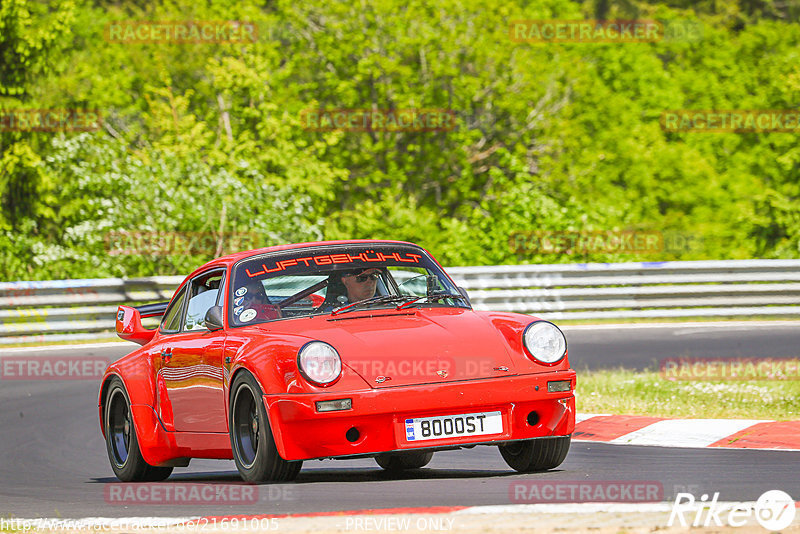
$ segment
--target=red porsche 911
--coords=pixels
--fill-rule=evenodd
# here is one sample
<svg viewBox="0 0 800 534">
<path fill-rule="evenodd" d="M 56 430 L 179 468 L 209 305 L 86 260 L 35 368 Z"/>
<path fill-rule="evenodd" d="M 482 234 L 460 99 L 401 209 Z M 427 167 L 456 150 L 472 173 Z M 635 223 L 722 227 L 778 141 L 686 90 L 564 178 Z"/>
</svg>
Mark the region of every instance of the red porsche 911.
<svg viewBox="0 0 800 534">
<path fill-rule="evenodd" d="M 372 457 L 386 470 L 416 469 L 427 465 L 435 451 L 496 445 L 509 466 L 520 473 L 552 469 L 564 462 L 575 423 L 575 372 L 569 367 L 565 336 L 553 323 L 520 314 L 473 310 L 466 291 L 458 287 L 426 250 L 407 242 L 354 240 L 277 246 L 233 254 L 213 260 L 187 277 L 169 302 L 117 309 L 117 335 L 143 346 L 108 366 L 99 391 L 99 416 L 110 462 L 117 477 L 124 481 L 151 481 L 167 479 L 174 467 L 186 467 L 191 458 L 233 459 L 243 479 L 252 482 L 293 480 L 307 459 Z M 142 317 L 162 317 L 158 329 L 144 328 Z"/>
</svg>

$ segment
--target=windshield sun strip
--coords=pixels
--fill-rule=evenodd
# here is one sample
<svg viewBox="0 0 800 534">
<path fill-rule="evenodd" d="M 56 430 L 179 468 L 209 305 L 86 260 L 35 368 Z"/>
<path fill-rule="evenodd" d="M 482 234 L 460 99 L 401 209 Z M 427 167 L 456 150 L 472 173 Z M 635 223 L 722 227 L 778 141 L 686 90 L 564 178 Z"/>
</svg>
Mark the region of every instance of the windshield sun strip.
<svg viewBox="0 0 800 534">
<path fill-rule="evenodd" d="M 365 254 L 379 252 L 383 261 L 391 262 L 387 265 L 380 261 L 382 267 L 401 267 L 405 264 L 393 262 L 401 261 L 401 253 L 407 258 L 414 258 L 418 268 L 436 273 L 454 287 L 455 283 L 436 261 L 425 250 L 418 247 L 405 244 L 384 243 L 364 244 L 359 243 L 349 244 L 330 245 L 332 246 L 315 246 L 287 251 L 283 250 L 258 254 L 240 259 L 231 266 L 231 282 L 227 287 L 231 301 L 235 298 L 234 293 L 242 275 L 242 264 L 253 260 L 278 259 L 276 266 L 280 263 L 294 261 L 292 265 L 299 265 L 298 260 L 308 267 L 315 266 L 335 270 L 345 270 L 337 264 L 315 264 L 308 260 L 318 257 L 348 256 L 352 258 L 363 258 Z M 229 325 L 239 327 L 285 319 L 323 315 L 333 311 L 319 311 L 309 310 L 307 314 L 263 320 L 251 323 L 240 323 L 233 314 L 233 305 L 229 311 Z M 395 294 L 397 295 L 381 295 L 380 297 L 389 297 L 391 301 L 425 298 L 427 296 Z M 387 289 L 400 292 L 397 281 L 390 277 Z M 313 273 L 293 273 L 287 272 L 286 276 L 308 276 Z M 294 255 L 305 255 L 311 257 L 297 258 L 285 258 Z M 366 304 L 371 305 L 384 304 L 382 300 Z M 266 277 L 258 281 L 273 279 L 277 277 Z M 353 268 L 365 268 L 364 264 Z M 350 249 L 346 254 L 339 251 Z M 358 251 L 355 257 L 350 253 Z"/>
</svg>

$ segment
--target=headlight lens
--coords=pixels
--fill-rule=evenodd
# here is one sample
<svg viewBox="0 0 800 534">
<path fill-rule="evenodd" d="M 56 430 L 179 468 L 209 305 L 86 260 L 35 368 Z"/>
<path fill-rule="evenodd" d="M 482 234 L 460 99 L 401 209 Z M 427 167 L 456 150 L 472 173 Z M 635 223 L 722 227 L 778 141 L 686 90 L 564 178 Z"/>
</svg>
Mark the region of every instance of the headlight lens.
<svg viewBox="0 0 800 534">
<path fill-rule="evenodd" d="M 523 333 L 523 342 L 530 355 L 541 362 L 550 364 L 558 362 L 565 356 L 567 347 L 565 337 L 559 328 L 547 321 L 538 321 L 529 325 Z"/>
<path fill-rule="evenodd" d="M 326 385 L 332 383 L 340 376 L 342 368 L 341 359 L 337 351 L 329 344 L 319 341 L 312 341 L 303 346 L 298 353 L 298 365 L 300 370 L 304 377 L 313 383 L 320 385 Z"/>
</svg>

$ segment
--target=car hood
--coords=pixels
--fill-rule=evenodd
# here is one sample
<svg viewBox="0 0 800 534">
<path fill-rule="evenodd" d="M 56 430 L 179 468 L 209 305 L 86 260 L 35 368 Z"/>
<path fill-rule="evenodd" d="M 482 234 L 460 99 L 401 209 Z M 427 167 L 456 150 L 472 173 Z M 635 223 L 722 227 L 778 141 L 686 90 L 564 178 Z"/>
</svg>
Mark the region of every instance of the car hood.
<svg viewBox="0 0 800 534">
<path fill-rule="evenodd" d="M 334 316 L 315 317 L 312 324 L 305 323 L 302 335 L 325 341 L 337 349 L 344 364 L 358 374 L 374 388 L 508 376 L 515 373 L 514 364 L 502 336 L 493 325 L 471 310 L 459 308 L 431 308 L 421 309 L 360 311 Z"/>
</svg>

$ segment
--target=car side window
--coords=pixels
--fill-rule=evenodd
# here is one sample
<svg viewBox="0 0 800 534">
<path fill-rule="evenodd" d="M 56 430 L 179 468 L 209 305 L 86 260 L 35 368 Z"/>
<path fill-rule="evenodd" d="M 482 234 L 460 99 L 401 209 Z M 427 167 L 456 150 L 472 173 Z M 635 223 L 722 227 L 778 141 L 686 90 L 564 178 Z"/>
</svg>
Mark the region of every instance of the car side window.
<svg viewBox="0 0 800 534">
<path fill-rule="evenodd" d="M 161 325 L 161 330 L 164 332 L 177 332 L 179 329 L 181 314 L 186 294 L 186 288 L 184 287 L 176 297 L 172 301 L 163 318 Z"/>
<path fill-rule="evenodd" d="M 189 290 L 190 294 L 187 312 L 182 326 L 182 330 L 192 331 L 205 329 L 205 317 L 208 309 L 217 304 L 223 280 L 224 271 L 213 271 L 215 272 L 203 274 L 191 281 Z"/>
</svg>

